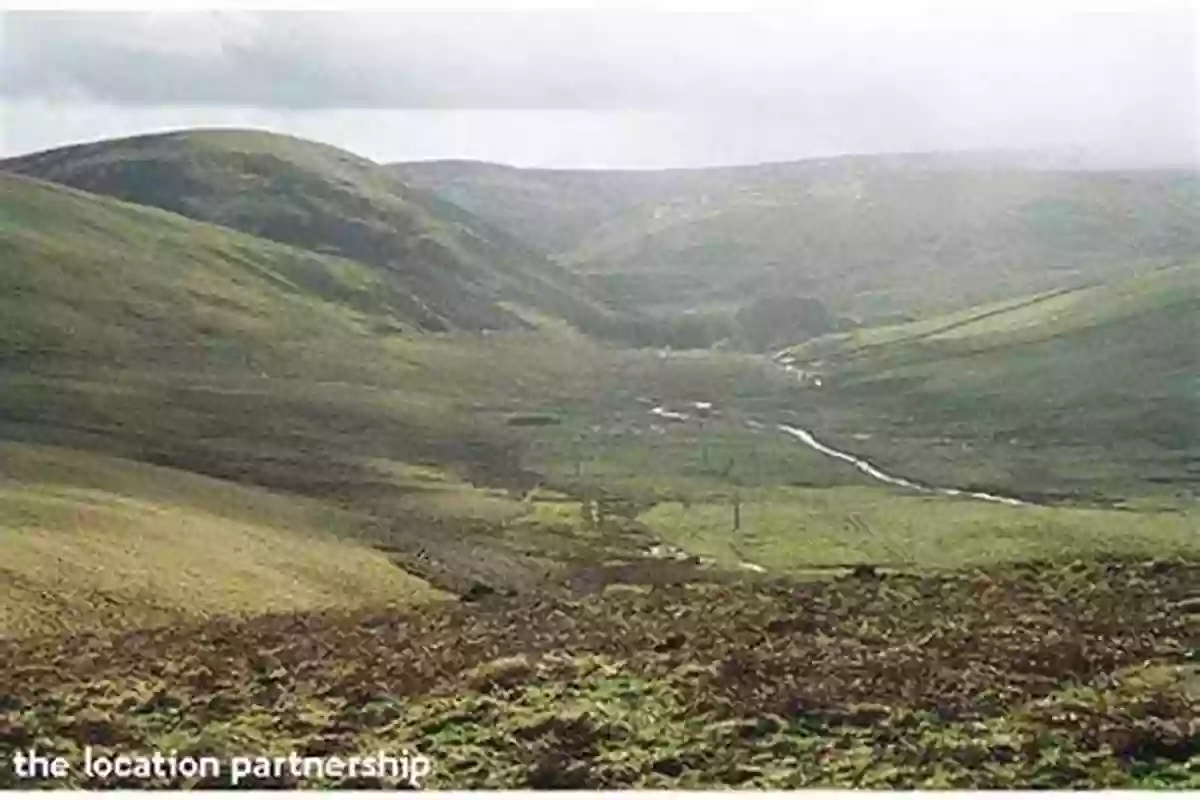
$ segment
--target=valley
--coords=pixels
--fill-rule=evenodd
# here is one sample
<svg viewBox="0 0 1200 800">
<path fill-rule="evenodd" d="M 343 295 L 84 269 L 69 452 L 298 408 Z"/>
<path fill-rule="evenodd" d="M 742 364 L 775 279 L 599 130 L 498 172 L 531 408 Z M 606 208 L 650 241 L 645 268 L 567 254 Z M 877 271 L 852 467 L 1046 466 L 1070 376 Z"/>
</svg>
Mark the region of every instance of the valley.
<svg viewBox="0 0 1200 800">
<path fill-rule="evenodd" d="M 527 170 L 465 161 L 385 165 L 315 142 L 256 131 L 196 130 L 96 142 L 0 161 L 0 745 L 110 756 L 129 748 L 228 757 L 253 744 L 267 755 L 346 753 L 413 744 L 433 760 L 433 788 L 1125 788 L 1196 787 L 1200 570 L 1200 182 L 1194 173 L 1077 171 L 953 157 L 863 157 L 747 167 L 634 172 Z M 329 779 L 320 788 L 384 788 Z M 72 788 L 129 788 L 97 779 Z M 162 785 L 217 788 L 175 777 Z M 0 760 L 0 789 L 16 785 Z"/>
</svg>

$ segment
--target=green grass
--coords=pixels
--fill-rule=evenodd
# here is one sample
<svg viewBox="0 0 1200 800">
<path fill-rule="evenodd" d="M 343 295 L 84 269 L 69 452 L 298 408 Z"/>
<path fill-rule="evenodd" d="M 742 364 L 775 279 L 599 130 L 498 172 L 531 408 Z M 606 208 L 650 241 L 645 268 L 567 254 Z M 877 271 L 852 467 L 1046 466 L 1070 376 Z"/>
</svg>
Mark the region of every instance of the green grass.
<svg viewBox="0 0 1200 800">
<path fill-rule="evenodd" d="M 1194 461 L 1200 446 L 1200 392 L 1195 381 L 1197 322 L 1200 317 L 1200 266 L 1194 263 L 1145 272 L 1124 280 L 928 322 L 867 334 L 811 342 L 792 349 L 804 365 L 823 374 L 825 387 L 809 394 L 820 410 L 807 414 L 811 425 L 845 447 L 868 455 L 886 465 L 934 483 L 992 485 L 1035 496 L 1098 495 L 1115 499 L 1146 494 L 1186 501 L 1195 491 Z M 870 440 L 851 441 L 850 432 L 872 433 Z"/>
<path fill-rule="evenodd" d="M 354 259 L 372 285 L 362 300 L 391 309 L 403 323 L 430 330 L 518 329 L 526 324 L 499 301 L 515 302 L 599 330 L 619 317 L 594 299 L 581 281 L 498 229 L 435 197 L 405 185 L 373 162 L 326 145 L 262 131 L 198 130 L 134 137 L 62 148 L 0 162 L 0 170 L 23 174 L 173 212 L 307 250 Z"/>
<path fill-rule="evenodd" d="M 312 349 L 317 341 L 365 344 L 373 330 L 388 325 L 408 326 L 412 320 L 377 300 L 384 288 L 378 275 L 360 264 L 287 247 L 171 215 L 0 173 L 0 240 L 6 268 L 0 274 L 0 308 L 6 321 L 0 340 L 7 364 L 18 365 L 23 358 L 40 364 L 58 359 L 73 363 L 125 361 L 176 367 L 243 366 L 268 372 L 282 362 L 332 356 Z"/>
<path fill-rule="evenodd" d="M 1118 512 L 1096 509 L 1058 508 L 1012 508 L 982 501 L 902 495 L 886 488 L 843 488 L 742 491 L 741 530 L 734 531 L 730 492 L 686 507 L 678 503 L 660 504 L 639 517 L 660 539 L 731 567 L 745 560 L 782 575 L 809 569 L 854 564 L 881 564 L 909 570 L 953 570 L 1027 561 L 1068 562 L 1075 559 L 1120 558 L 1200 557 L 1200 541 L 1194 536 L 1199 524 L 1194 510 L 1178 512 Z"/>
<path fill-rule="evenodd" d="M 444 588 L 463 592 L 477 581 L 513 589 L 541 581 L 592 553 L 594 545 L 522 520 L 530 513 L 517 499 L 538 483 L 574 482 L 569 466 L 542 458 L 541 430 L 506 426 L 513 414 L 553 412 L 573 421 L 619 409 L 645 416 L 632 399 L 641 393 L 660 394 L 667 403 L 707 395 L 720 402 L 786 395 L 786 384 L 762 365 L 735 355 L 662 361 L 652 352 L 622 351 L 561 329 L 481 337 L 397 335 L 392 312 L 371 306 L 373 273 L 361 264 L 291 248 L 218 227 L 16 176 L 0 176 L 0 240 L 8 255 L 0 272 L 0 306 L 8 323 L 0 333 L 0 437 L 126 458 L 317 499 L 365 518 L 363 539 Z M 423 484 L 402 471 L 422 465 L 447 474 L 442 484 Z M 666 459 L 667 482 L 687 479 L 688 463 Z M 622 488 L 598 473 L 576 487 Z M 627 453 L 612 457 L 634 467 Z"/>
<path fill-rule="evenodd" d="M 772 429 L 750 430 L 737 418 L 714 420 L 701 427 L 695 420 L 683 425 L 661 424 L 643 410 L 594 416 L 561 430 L 543 432 L 533 437 L 528 456 L 531 464 L 561 480 L 590 485 L 647 503 L 680 498 L 694 499 L 738 485 L 749 487 L 828 486 L 869 483 L 869 479 L 849 467 L 794 443 Z"/>
</svg>

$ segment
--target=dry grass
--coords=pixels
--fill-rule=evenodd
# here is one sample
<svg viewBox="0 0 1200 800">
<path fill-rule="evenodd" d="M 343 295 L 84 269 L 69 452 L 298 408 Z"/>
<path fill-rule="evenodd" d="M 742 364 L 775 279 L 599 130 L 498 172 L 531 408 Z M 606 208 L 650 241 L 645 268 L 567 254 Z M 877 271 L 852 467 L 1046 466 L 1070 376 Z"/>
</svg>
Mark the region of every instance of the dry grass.
<svg viewBox="0 0 1200 800">
<path fill-rule="evenodd" d="M 6 443 L 0 446 L 4 479 L 0 486 L 0 576 L 0 634 L 68 633 L 81 630 L 165 623 L 178 619 L 412 602 L 439 596 L 427 583 L 401 570 L 380 553 L 345 537 L 354 532 L 355 518 L 317 503 L 117 459 Z"/>
</svg>

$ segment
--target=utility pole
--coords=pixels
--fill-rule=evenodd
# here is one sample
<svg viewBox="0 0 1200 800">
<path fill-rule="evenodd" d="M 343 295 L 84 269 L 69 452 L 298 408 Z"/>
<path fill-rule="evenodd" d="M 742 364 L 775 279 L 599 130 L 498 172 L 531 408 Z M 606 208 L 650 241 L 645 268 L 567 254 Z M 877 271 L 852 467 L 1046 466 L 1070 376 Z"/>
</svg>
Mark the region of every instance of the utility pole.
<svg viewBox="0 0 1200 800">
<path fill-rule="evenodd" d="M 721 475 L 722 478 L 730 480 L 734 487 L 731 497 L 731 502 L 733 513 L 733 531 L 739 531 L 741 526 L 741 489 L 739 481 L 733 475 L 733 471 L 736 464 L 736 458 L 731 456 L 729 461 Z"/>
</svg>

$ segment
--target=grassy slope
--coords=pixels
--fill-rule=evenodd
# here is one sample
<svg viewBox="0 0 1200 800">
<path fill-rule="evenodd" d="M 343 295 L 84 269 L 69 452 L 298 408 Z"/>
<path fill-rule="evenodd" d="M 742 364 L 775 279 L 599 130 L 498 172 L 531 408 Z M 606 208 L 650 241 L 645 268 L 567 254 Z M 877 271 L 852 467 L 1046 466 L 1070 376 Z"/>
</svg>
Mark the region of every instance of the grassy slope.
<svg viewBox="0 0 1200 800">
<path fill-rule="evenodd" d="M 337 472 L 337 460 L 304 448 L 305 427 L 291 426 L 284 439 L 271 426 L 309 417 L 308 433 L 317 436 L 319 402 L 262 387 L 258 405 L 244 383 L 263 375 L 309 375 L 346 362 L 342 347 L 370 351 L 372 329 L 398 320 L 376 306 L 375 275 L 366 267 L 17 176 L 0 176 L 0 313 L 5 321 L 0 340 L 4 412 L 0 436 L 100 451 L 291 490 L 287 476 L 317 462 Z M 3 537 L 9 586 L 3 609 L 6 631 L 58 624 L 70 628 L 94 623 L 100 614 L 112 624 L 160 621 L 172 615 L 279 609 L 403 597 L 422 583 L 362 546 L 307 537 L 300 548 L 287 531 L 312 533 L 320 528 L 313 512 L 256 522 L 254 508 L 278 511 L 297 502 L 230 487 L 220 491 L 198 478 L 63 449 L 62 454 L 4 445 Z M 257 432 L 239 440 L 238 427 Z M 265 418 L 246 417 L 256 405 Z M 51 615 L 41 603 L 49 591 Z M 241 415 L 230 406 L 241 399 Z"/>
<path fill-rule="evenodd" d="M 142 136 L 63 148 L 0 162 L 0 168 L 217 223 L 280 242 L 350 258 L 375 267 L 378 302 L 394 307 L 399 315 L 432 329 L 520 328 L 521 319 L 499 303 L 504 299 L 591 327 L 602 326 L 614 315 L 592 299 L 579 279 L 490 225 L 435 197 L 404 185 L 372 162 L 336 148 L 286 136 L 250 131 L 198 131 Z"/>
<path fill-rule="evenodd" d="M 973 446 L 1000 461 L 1001 485 L 1034 493 L 1056 490 L 1056 479 L 1073 473 L 1075 489 L 1090 486 L 1116 494 L 1155 484 L 1193 495 L 1199 478 L 1194 469 L 1200 446 L 1200 387 L 1196 384 L 1197 342 L 1200 338 L 1200 264 L 1150 271 L 1124 281 L 961 314 L 949 318 L 816 340 L 793 349 L 794 354 L 826 375 L 824 418 L 813 417 L 818 429 L 846 434 L 853 430 L 880 433 L 850 448 L 887 457 L 884 463 L 903 463 L 903 454 L 886 449 L 902 440 L 943 439 L 944 451 Z M 936 452 L 927 452 L 915 462 L 936 460 Z"/>
<path fill-rule="evenodd" d="M 1200 523 L 1195 510 L 1121 513 L 1106 510 L 1038 507 L 1014 509 L 991 503 L 903 495 L 867 488 L 840 487 L 743 492 L 740 531 L 732 532 L 729 502 L 663 503 L 640 518 L 665 541 L 730 568 L 743 561 L 766 565 L 775 573 L 802 573 L 861 563 L 879 564 L 909 570 L 981 568 L 1030 560 L 1061 562 L 1077 558 L 1198 557 L 1200 552 L 1195 535 Z"/>
<path fill-rule="evenodd" d="M 6 322 L 2 333 L 6 366 L 19 367 L 23 361 L 122 362 L 181 368 L 252 363 L 262 372 L 278 363 L 328 356 L 312 349 L 316 341 L 365 340 L 368 333 L 407 326 L 414 321 L 387 301 L 386 281 L 362 264 L 276 244 L 214 226 L 196 224 L 178 216 L 113 201 L 0 172 L 0 244 L 4 257 L 0 302 Z"/>
<path fill-rule="evenodd" d="M 138 627 L 216 616 L 360 606 L 398 605 L 439 597 L 427 583 L 400 570 L 380 552 L 353 540 L 364 520 L 322 504 L 125 460 L 54 448 L 0 442 L 3 481 L 0 485 L 0 552 L 4 553 L 0 599 L 0 635 L 79 633 L 104 628 Z"/>
<path fill-rule="evenodd" d="M 1079 172 L 1007 168 L 1000 162 L 932 157 L 858 157 L 746 167 L 643 173 L 508 170 L 487 165 L 410 164 L 393 167 L 408 181 L 426 186 L 521 235 L 535 236 L 534 226 L 560 232 L 556 240 L 540 239 L 577 270 L 606 274 L 618 292 L 647 303 L 719 303 L 741 300 L 758 292 L 799 291 L 833 303 L 838 310 L 872 319 L 894 313 L 943 310 L 1070 285 L 1116 274 L 1134 262 L 1156 263 L 1195 255 L 1200 249 L 1200 182 L 1193 172 Z"/>
<path fill-rule="evenodd" d="M 541 458 L 521 431 L 504 426 L 507 414 L 527 409 L 574 408 L 580 417 L 615 405 L 629 410 L 633 393 L 669 390 L 664 400 L 680 400 L 707 391 L 781 392 L 787 387 L 759 365 L 735 358 L 665 367 L 652 353 L 620 352 L 566 331 L 469 338 L 397 335 L 395 310 L 374 305 L 376 272 L 359 263 L 303 251 L 173 215 L 17 176 L 0 176 L 1 309 L 7 323 L 0 334 L 0 438 L 95 451 L 321 499 L 369 517 L 369 540 L 441 586 L 464 591 L 477 579 L 499 586 L 529 586 L 571 563 L 591 563 L 594 547 L 543 521 L 540 508 L 515 501 L 537 483 L 570 477 L 560 459 Z M 437 467 L 445 481 L 409 481 L 402 470 L 421 464 Z M 666 484 L 686 465 L 665 460 Z M 806 470 L 818 461 L 794 451 Z"/>
<path fill-rule="evenodd" d="M 372 457 L 466 463 L 470 468 L 507 463 L 506 445 L 481 433 L 476 443 L 459 433 L 461 420 L 439 405 L 443 398 L 398 390 L 417 369 L 389 352 L 378 334 L 397 321 L 392 310 L 375 308 L 374 272 L 360 264 L 302 251 L 170 215 L 13 176 L 0 177 L 2 261 L 0 303 L 6 323 L 0 337 L 0 362 L 4 369 L 2 436 L 101 451 L 245 482 L 348 502 L 357 488 L 386 485 L 370 462 Z M 396 388 L 369 387 L 375 375 L 388 375 Z"/>
</svg>

